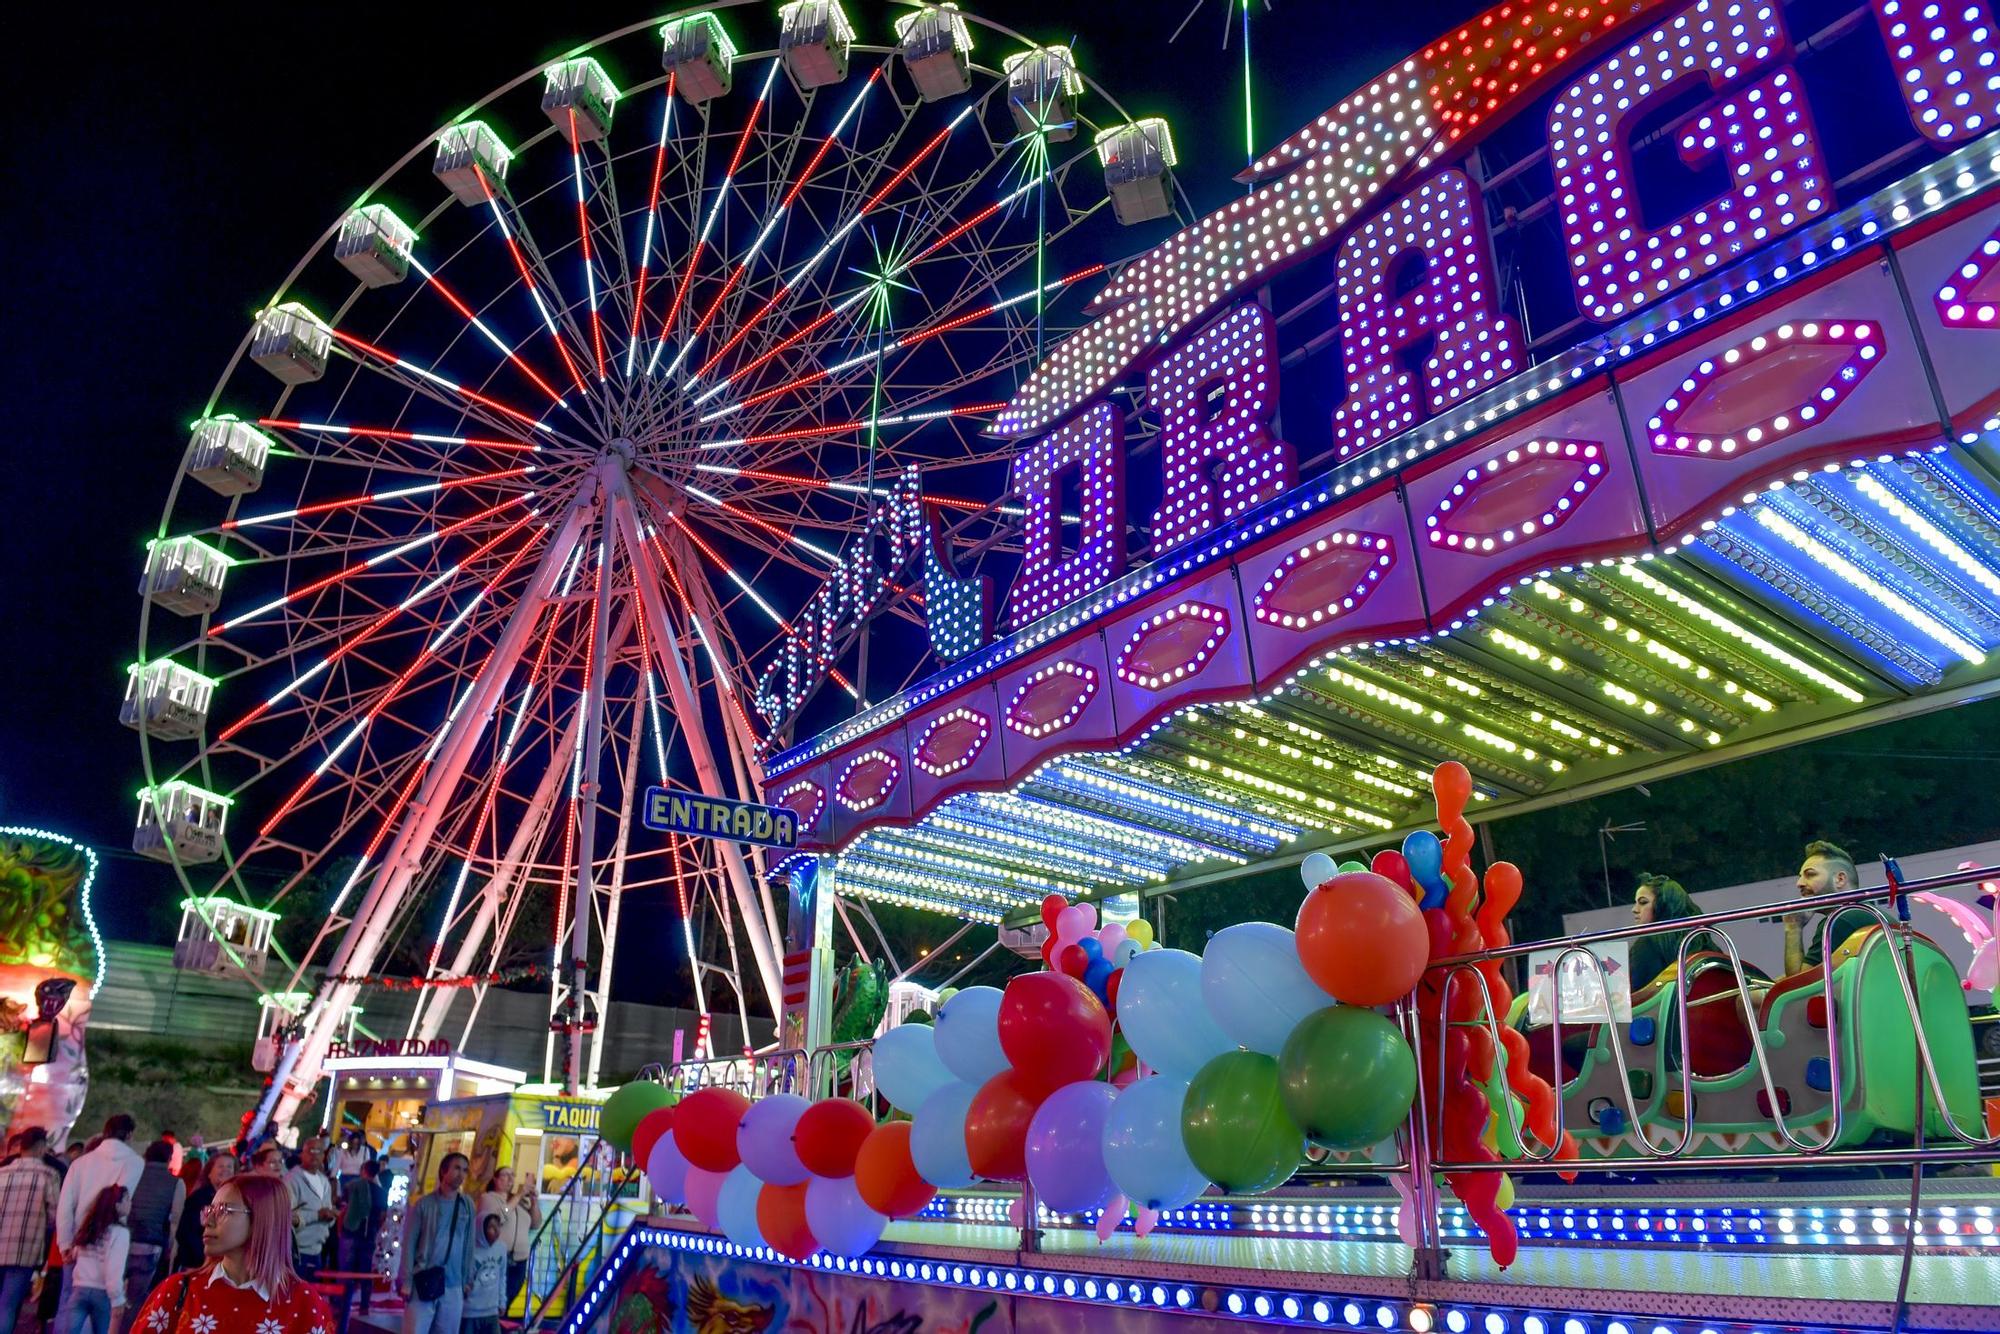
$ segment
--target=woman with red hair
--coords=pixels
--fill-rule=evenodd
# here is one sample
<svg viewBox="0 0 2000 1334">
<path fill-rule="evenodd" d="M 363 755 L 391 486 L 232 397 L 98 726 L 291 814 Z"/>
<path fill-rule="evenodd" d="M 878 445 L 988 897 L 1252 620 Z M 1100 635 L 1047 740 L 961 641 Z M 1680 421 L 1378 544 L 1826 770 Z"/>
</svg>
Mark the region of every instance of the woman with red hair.
<svg viewBox="0 0 2000 1334">
<path fill-rule="evenodd" d="M 173 1275 L 154 1289 L 132 1322 L 134 1334 L 324 1334 L 335 1326 L 327 1301 L 294 1273 L 291 1256 L 291 1203 L 285 1183 L 277 1178 L 249 1175 L 236 1177 L 219 1187 L 212 1202 L 202 1212 L 202 1241 L 207 1263 L 194 1271 Z"/>
</svg>

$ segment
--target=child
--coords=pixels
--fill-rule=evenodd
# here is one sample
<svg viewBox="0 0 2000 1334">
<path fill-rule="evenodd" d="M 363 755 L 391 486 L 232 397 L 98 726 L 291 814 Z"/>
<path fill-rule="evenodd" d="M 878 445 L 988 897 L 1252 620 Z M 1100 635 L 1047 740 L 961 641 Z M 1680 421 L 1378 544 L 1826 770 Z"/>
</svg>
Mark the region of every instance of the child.
<svg viewBox="0 0 2000 1334">
<path fill-rule="evenodd" d="M 108 1334 L 125 1302 L 125 1274 L 131 1237 L 125 1219 L 127 1210 L 126 1187 L 114 1183 L 98 1192 L 76 1232 L 69 1260 L 72 1291 L 69 1324 L 62 1334 L 79 1334 L 87 1328 L 98 1334 Z"/>
<path fill-rule="evenodd" d="M 500 1243 L 502 1220 L 498 1213 L 486 1213 L 479 1219 L 480 1235 L 474 1246 L 468 1271 L 467 1295 L 464 1303 L 462 1334 L 498 1334 L 505 1276 L 509 1255 L 508 1248 Z"/>
</svg>

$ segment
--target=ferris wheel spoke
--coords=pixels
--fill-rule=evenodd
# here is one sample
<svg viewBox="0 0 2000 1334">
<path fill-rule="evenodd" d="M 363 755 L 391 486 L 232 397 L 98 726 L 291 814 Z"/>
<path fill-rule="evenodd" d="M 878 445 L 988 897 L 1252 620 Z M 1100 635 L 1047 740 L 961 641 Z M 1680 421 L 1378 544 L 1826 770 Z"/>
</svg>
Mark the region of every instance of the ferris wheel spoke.
<svg viewBox="0 0 2000 1334">
<path fill-rule="evenodd" d="M 507 218 L 507 213 L 483 168 L 474 166 L 475 171 L 496 229 L 505 244 L 524 290 L 528 293 L 549 338 L 555 345 L 559 355 L 578 390 L 587 400 L 590 396 L 590 391 L 550 308 L 542 296 L 539 282 L 531 271 L 520 242 Z M 551 280 L 551 292 L 556 291 Z"/>
<path fill-rule="evenodd" d="M 578 131 L 576 112 L 573 106 L 568 112 L 569 138 L 572 148 L 571 159 L 580 250 L 586 284 L 591 336 L 590 346 L 594 354 L 598 380 L 601 385 L 608 377 L 606 352 L 599 303 L 598 286 L 591 242 L 591 225 L 589 221 L 585 180 L 583 142 Z"/>
<path fill-rule="evenodd" d="M 289 592 L 250 611 L 211 625 L 208 636 L 218 637 L 256 619 L 370 570 L 388 561 L 411 552 L 524 503 L 533 497 L 534 492 L 527 492 L 510 498 L 477 513 L 400 543 L 386 551 L 314 581 L 302 588 Z"/>
<path fill-rule="evenodd" d="M 217 735 L 216 744 L 229 742 L 245 728 L 370 641 L 402 613 L 407 612 L 439 592 L 448 590 L 470 567 L 536 517 L 532 510 L 457 562 L 421 584 L 406 600 L 371 617 L 356 631 L 343 637 L 338 630 L 329 630 L 316 637 L 297 640 L 292 645 L 293 654 L 308 653 L 330 640 L 335 645 L 325 658 L 295 676 Z M 541 527 L 532 532 L 495 575 L 486 581 L 479 597 L 488 599 L 502 586 L 516 565 L 545 537 L 549 529 Z"/>
<path fill-rule="evenodd" d="M 789 211 L 861 109 L 869 94 L 881 79 L 883 67 L 877 66 L 852 99 L 830 132 L 823 137 L 804 169 L 798 173 L 776 207 L 768 210 L 765 223 L 755 234 L 751 244 L 730 271 L 725 282 L 712 298 L 664 373 L 668 381 L 673 378 L 683 361 L 714 320 L 773 234 L 789 221 Z M 775 175 L 790 175 L 788 161 Z M 796 152 L 797 142 L 794 138 L 790 144 Z"/>
<path fill-rule="evenodd" d="M 974 109 L 968 106 L 913 154 L 889 179 L 878 187 L 873 186 L 910 123 L 908 116 L 881 151 L 863 157 L 870 163 L 869 175 L 859 188 L 871 191 L 866 200 L 843 221 L 814 253 L 780 280 L 777 291 L 746 320 L 740 321 L 734 333 L 694 373 L 682 389 L 691 391 L 704 377 L 725 356 L 810 279 L 811 275 L 914 170 L 944 143 Z"/>
<path fill-rule="evenodd" d="M 543 444 L 515 439 L 494 438 L 290 418 L 262 417 L 255 419 L 258 426 L 304 436 L 325 436 L 323 449 L 314 441 L 286 439 L 286 457 L 301 457 L 316 463 L 342 464 L 428 476 L 462 466 L 447 452 L 412 459 L 399 454 L 374 453 L 356 448 L 357 442 L 373 440 L 440 447 L 444 449 L 466 448 L 514 457 L 543 451 Z"/>
<path fill-rule="evenodd" d="M 356 364 L 394 380 L 444 405 L 479 419 L 498 430 L 508 429 L 489 415 L 496 412 L 533 432 L 539 431 L 551 439 L 578 443 L 532 415 L 445 377 L 433 370 L 337 328 L 331 328 L 332 336 Z M 456 402 L 439 394 L 440 389 L 464 401 Z"/>
<path fill-rule="evenodd" d="M 631 284 L 631 319 L 623 369 L 623 373 L 628 383 L 634 375 L 635 361 L 642 336 L 645 290 L 649 275 L 655 235 L 658 225 L 661 185 L 672 128 L 678 71 L 669 71 L 664 93 L 660 132 L 655 153 L 643 233 L 638 253 L 639 262 Z"/>
<path fill-rule="evenodd" d="M 769 98 L 771 87 L 780 66 L 774 57 L 758 96 L 743 124 L 730 162 L 715 190 L 714 197 L 705 215 L 699 232 L 690 241 L 687 260 L 673 298 L 663 317 L 660 337 L 648 361 L 646 373 L 649 378 L 656 373 L 660 359 L 675 329 L 702 255 L 708 245 L 715 223 L 731 192 L 737 172 Z M 684 342 L 682 353 L 676 356 L 675 366 L 686 352 Z"/>
<path fill-rule="evenodd" d="M 568 403 L 546 378 L 519 355 L 518 349 L 502 338 L 447 284 L 412 254 L 410 264 L 433 290 L 464 318 L 469 326 L 484 337 L 501 355 L 549 398 L 554 405 L 573 412 Z"/>
<path fill-rule="evenodd" d="M 386 505 L 419 497 L 436 495 L 462 487 L 494 483 L 508 478 L 525 477 L 535 470 L 534 464 L 479 474 L 387 489 L 331 501 L 318 502 L 289 509 L 226 519 L 218 526 L 218 531 L 231 532 L 372 505 Z"/>
</svg>

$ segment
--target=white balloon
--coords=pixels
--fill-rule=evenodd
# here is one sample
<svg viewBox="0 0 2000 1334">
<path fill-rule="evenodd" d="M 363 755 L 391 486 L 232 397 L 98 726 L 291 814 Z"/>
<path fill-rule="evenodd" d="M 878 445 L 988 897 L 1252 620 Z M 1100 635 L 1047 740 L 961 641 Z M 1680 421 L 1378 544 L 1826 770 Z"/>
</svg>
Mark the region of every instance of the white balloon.
<svg viewBox="0 0 2000 1334">
<path fill-rule="evenodd" d="M 1308 891 L 1314 890 L 1337 874 L 1337 865 L 1331 856 L 1323 852 L 1316 851 L 1308 854 L 1303 860 L 1300 867 L 1301 880 Z"/>
<path fill-rule="evenodd" d="M 977 1085 L 1009 1068 L 1010 1063 L 999 1041 L 998 1022 L 1003 992 L 991 986 L 975 986 L 960 991 L 938 1009 L 934 1038 L 935 1054 L 948 1070 L 960 1080 Z"/>
<path fill-rule="evenodd" d="M 1185 951 L 1155 949 L 1136 954 L 1125 964 L 1119 997 L 1119 1025 L 1136 1056 L 1154 1070 L 1186 1081 L 1208 1061 L 1237 1045 L 1210 1016 L 1203 999 L 1201 959 Z"/>
</svg>

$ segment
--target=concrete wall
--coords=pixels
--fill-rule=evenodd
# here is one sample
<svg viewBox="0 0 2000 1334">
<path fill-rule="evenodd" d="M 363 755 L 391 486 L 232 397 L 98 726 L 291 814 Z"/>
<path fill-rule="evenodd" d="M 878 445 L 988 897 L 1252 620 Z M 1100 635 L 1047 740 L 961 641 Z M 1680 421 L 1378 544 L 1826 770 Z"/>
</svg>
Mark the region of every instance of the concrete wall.
<svg viewBox="0 0 2000 1334">
<path fill-rule="evenodd" d="M 1706 913 L 1772 902 L 1798 901 L 1795 874 L 1768 880 L 1704 891 L 1687 885 L 1697 906 Z M 1914 880 L 1949 873 L 1964 861 L 1983 867 L 2000 864 L 2000 842 L 1984 843 L 1897 857 L 1905 879 Z M 1761 919 L 1733 924 L 1728 930 L 1744 962 L 1761 967 L 1775 977 L 1783 971 L 1783 931 L 1779 921 Z M 1936 943 L 1953 961 L 1962 974 L 1969 964 L 1974 950 L 1952 921 L 1936 910 L 1920 903 L 1912 906 L 1913 926 Z M 1630 896 L 1633 886 L 1612 886 L 1622 899 L 1618 906 L 1564 914 L 1565 933 L 1575 935 L 1631 925 Z M 1880 860 L 1859 864 L 1863 886 L 1880 886 L 1886 882 Z M 1946 891 L 1948 897 L 1970 903 L 1976 892 L 1969 887 Z"/>
<path fill-rule="evenodd" d="M 106 986 L 93 1005 L 91 1028 L 204 1041 L 252 1041 L 260 1014 L 255 990 L 240 980 L 177 970 L 168 947 L 123 941 L 107 941 Z M 540 1079 L 548 1036 L 549 994 L 492 988 L 487 991 L 464 1055 L 527 1071 L 531 1078 Z M 608 1043 L 601 1066 L 606 1081 L 628 1075 L 649 1063 L 671 1061 L 674 1031 L 683 1030 L 691 1053 L 698 1018 L 693 1011 L 613 1001 L 602 1030 Z M 415 993 L 373 990 L 362 993 L 362 1024 L 380 1038 L 403 1037 L 416 1000 Z M 744 1046 L 735 1014 L 714 1014 L 715 1047 L 726 1054 Z M 456 1044 L 469 1011 L 471 994 L 456 996 L 442 1033 Z M 757 1046 L 770 1040 L 770 1024 L 753 1021 L 753 1038 Z M 277 987 L 281 981 L 275 967 L 266 984 Z"/>
</svg>

